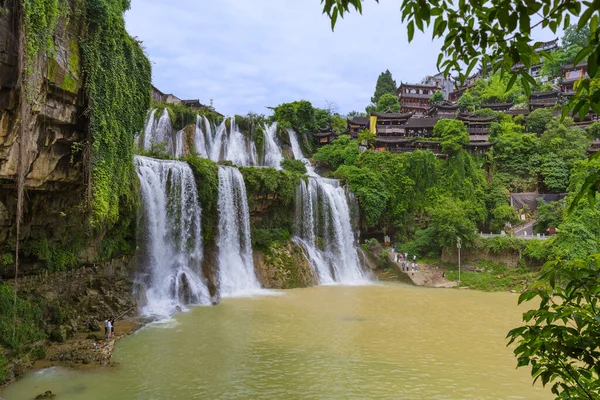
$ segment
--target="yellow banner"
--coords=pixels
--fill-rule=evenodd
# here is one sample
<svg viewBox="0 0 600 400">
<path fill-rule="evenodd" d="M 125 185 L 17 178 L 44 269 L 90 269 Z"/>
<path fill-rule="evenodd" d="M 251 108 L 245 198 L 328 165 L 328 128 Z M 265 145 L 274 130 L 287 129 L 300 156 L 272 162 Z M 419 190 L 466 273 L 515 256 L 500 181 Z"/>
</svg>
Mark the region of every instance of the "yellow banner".
<svg viewBox="0 0 600 400">
<path fill-rule="evenodd" d="M 370 130 L 375 134 L 377 133 L 376 129 L 377 121 L 377 116 L 370 116 Z"/>
</svg>

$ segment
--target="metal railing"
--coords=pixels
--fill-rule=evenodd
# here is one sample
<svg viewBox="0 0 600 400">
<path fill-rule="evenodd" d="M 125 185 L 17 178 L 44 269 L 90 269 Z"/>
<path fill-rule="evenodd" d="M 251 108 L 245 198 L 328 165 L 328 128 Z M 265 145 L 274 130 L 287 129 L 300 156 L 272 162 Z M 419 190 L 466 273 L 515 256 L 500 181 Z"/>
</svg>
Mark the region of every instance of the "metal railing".
<svg viewBox="0 0 600 400">
<path fill-rule="evenodd" d="M 519 238 L 528 240 L 535 239 L 541 240 L 545 240 L 550 238 L 550 236 L 543 234 L 527 235 L 529 234 L 518 235 L 506 234 L 502 234 L 486 233 L 480 232 L 478 235 L 481 237 L 487 238 L 494 237 L 508 237 Z"/>
</svg>

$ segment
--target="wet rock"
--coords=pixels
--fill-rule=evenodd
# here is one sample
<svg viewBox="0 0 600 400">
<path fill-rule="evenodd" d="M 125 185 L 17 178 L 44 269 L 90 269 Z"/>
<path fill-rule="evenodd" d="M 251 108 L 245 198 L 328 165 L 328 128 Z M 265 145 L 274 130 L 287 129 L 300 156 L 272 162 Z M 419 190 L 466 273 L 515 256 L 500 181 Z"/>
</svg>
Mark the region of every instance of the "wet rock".
<svg viewBox="0 0 600 400">
<path fill-rule="evenodd" d="M 67 329 L 65 325 L 61 325 L 53 329 L 50 334 L 50 340 L 54 341 L 55 342 L 62 343 L 66 341 L 67 339 Z"/>
<path fill-rule="evenodd" d="M 50 391 L 47 391 L 42 394 L 37 395 L 35 398 L 35 400 L 42 400 L 49 399 L 53 399 L 57 396 Z"/>
</svg>

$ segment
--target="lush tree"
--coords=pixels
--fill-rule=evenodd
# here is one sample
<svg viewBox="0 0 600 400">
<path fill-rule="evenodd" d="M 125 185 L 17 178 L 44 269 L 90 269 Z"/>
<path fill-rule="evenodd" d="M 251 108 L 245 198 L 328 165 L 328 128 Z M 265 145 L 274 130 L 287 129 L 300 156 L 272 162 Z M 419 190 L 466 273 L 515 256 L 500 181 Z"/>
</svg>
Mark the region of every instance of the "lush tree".
<svg viewBox="0 0 600 400">
<path fill-rule="evenodd" d="M 442 119 L 437 121 L 434 127 L 433 136 L 441 139 L 442 149 L 443 152 L 449 154 L 455 153 L 462 149 L 463 146 L 469 142 L 469 136 L 467 132 L 466 127 L 462 121 L 449 119 Z"/>
<path fill-rule="evenodd" d="M 288 171 L 297 172 L 303 174 L 307 172 L 306 166 L 303 161 L 299 160 L 294 160 L 286 159 L 281 162 L 281 166 L 284 170 Z"/>
<path fill-rule="evenodd" d="M 332 131 L 339 134 L 339 133 L 343 133 L 347 131 L 347 120 L 339 114 L 336 113 L 331 116 L 331 125 Z"/>
<path fill-rule="evenodd" d="M 429 100 L 429 101 L 431 104 L 435 104 L 440 103 L 444 101 L 444 96 L 440 90 L 437 90 L 434 94 Z"/>
<path fill-rule="evenodd" d="M 457 103 L 459 107 L 459 110 L 463 112 L 467 111 L 471 111 L 475 109 L 476 104 L 476 100 L 475 98 L 470 91 L 466 91 L 459 99 Z"/>
<path fill-rule="evenodd" d="M 536 299 L 540 300 L 539 307 L 523 313 L 524 325 L 510 331 L 508 335 L 509 343 L 518 343 L 514 351 L 518 359 L 518 367 L 531 366 L 531 374 L 536 382 L 539 378 L 543 385 L 551 384 L 551 391 L 560 399 L 587 399 L 591 400 L 600 398 L 600 324 L 598 315 L 600 284 L 600 258 L 596 255 L 567 262 L 555 261 L 546 264 L 539 282 L 519 296 L 519 303 Z"/>
<path fill-rule="evenodd" d="M 595 122 L 587 128 L 587 131 L 588 135 L 591 139 L 595 139 L 600 138 L 600 122 Z"/>
<path fill-rule="evenodd" d="M 550 192 L 560 193 L 565 191 L 569 183 L 569 170 L 564 160 L 554 153 L 550 153 L 543 156 L 539 171 L 540 174 L 543 178 L 543 183 Z"/>
<path fill-rule="evenodd" d="M 475 237 L 476 226 L 474 222 L 469 219 L 469 204 L 453 198 L 446 197 L 437 200 L 434 206 L 430 209 L 431 221 L 431 227 L 437 242 L 440 247 L 448 247 L 456 245 L 456 238 L 460 237 L 467 246 L 474 241 Z"/>
<path fill-rule="evenodd" d="M 474 113 L 476 117 L 489 118 L 499 118 L 501 113 L 491 110 L 493 109 L 487 108 L 482 108 L 475 110 L 475 112 Z"/>
<path fill-rule="evenodd" d="M 347 114 L 347 118 L 362 117 L 367 117 L 367 113 L 353 110 L 348 113 Z"/>
<path fill-rule="evenodd" d="M 378 104 L 382 96 L 386 94 L 391 94 L 395 95 L 398 87 L 389 70 L 387 70 L 380 74 L 377 80 L 376 87 L 373 97 L 371 99 L 372 104 Z"/>
<path fill-rule="evenodd" d="M 357 144 L 351 140 L 350 136 L 342 135 L 336 139 L 330 144 L 322 147 L 314 154 L 313 159 L 316 161 L 325 163 L 330 165 L 333 170 L 335 170 L 342 165 L 353 165 L 359 153 L 359 150 Z"/>
<path fill-rule="evenodd" d="M 359 168 L 355 166 L 343 165 L 335 171 L 335 177 L 345 180 L 348 184 L 353 193 L 357 196 L 362 211 L 365 216 L 368 227 L 375 226 L 386 212 L 389 198 L 387 188 L 376 172 L 366 168 Z"/>
<path fill-rule="evenodd" d="M 559 118 L 555 117 L 549 121 L 543 134 L 539 137 L 536 148 L 538 154 L 554 153 L 564 160 L 568 169 L 572 168 L 576 161 L 584 159 L 589 145 L 589 139 L 582 129 L 576 127 L 568 126 L 572 123 L 568 118 L 561 122 Z"/>
<path fill-rule="evenodd" d="M 590 25 L 582 25 L 581 27 L 574 25 L 569 25 L 564 31 L 562 39 L 562 47 L 565 48 L 577 47 L 581 49 L 586 46 L 590 37 Z"/>
<path fill-rule="evenodd" d="M 377 140 L 377 136 L 371 131 L 367 129 L 366 129 L 358 133 L 358 143 L 366 145 L 369 148 L 373 148 Z"/>
<path fill-rule="evenodd" d="M 530 133 L 534 133 L 539 135 L 543 133 L 547 124 L 552 118 L 552 110 L 548 108 L 540 108 L 531 112 L 526 118 L 526 132 Z"/>
<path fill-rule="evenodd" d="M 376 111 L 379 112 L 387 112 L 385 111 L 400 112 L 400 105 L 396 94 L 392 94 L 386 93 L 381 96 L 377 104 Z"/>
<path fill-rule="evenodd" d="M 538 204 L 536 220 L 534 227 L 536 233 L 545 234 L 548 228 L 556 228 L 562 222 L 565 202 L 563 201 L 556 201 L 543 204 Z"/>
<path fill-rule="evenodd" d="M 523 95 L 523 89 L 519 84 L 515 84 L 510 88 L 508 87 L 510 78 L 506 75 L 502 76 L 499 74 L 493 74 L 487 79 L 478 79 L 476 86 L 481 98 L 481 102 L 484 108 L 486 103 L 506 102 L 523 103 L 527 101 L 527 97 Z"/>
</svg>

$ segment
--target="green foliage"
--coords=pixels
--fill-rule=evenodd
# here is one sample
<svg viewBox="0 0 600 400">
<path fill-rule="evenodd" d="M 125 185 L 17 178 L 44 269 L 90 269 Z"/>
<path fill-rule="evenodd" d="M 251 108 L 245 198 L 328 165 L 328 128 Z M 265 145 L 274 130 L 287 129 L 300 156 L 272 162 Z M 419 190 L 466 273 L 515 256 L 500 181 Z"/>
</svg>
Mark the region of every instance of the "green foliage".
<svg viewBox="0 0 600 400">
<path fill-rule="evenodd" d="M 441 91 L 439 90 L 437 90 L 434 94 L 429 100 L 429 101 L 431 104 L 435 104 L 440 103 L 444 101 L 444 97 Z"/>
<path fill-rule="evenodd" d="M 377 104 L 376 109 L 377 112 L 384 112 L 388 111 L 395 112 L 400 112 L 400 104 L 398 98 L 396 94 L 383 94 L 380 98 Z"/>
<path fill-rule="evenodd" d="M 44 261 L 47 269 L 52 272 L 63 271 L 76 266 L 79 264 L 78 253 L 85 247 L 85 237 L 63 238 L 52 241 L 45 236 L 41 235 L 37 236 L 25 241 L 22 247 L 23 254 L 27 257 L 30 257 L 40 261 Z"/>
<path fill-rule="evenodd" d="M 595 139 L 600 138 L 600 122 L 595 122 L 587 128 L 588 136 L 591 139 Z"/>
<path fill-rule="evenodd" d="M 396 91 L 398 87 L 396 81 L 394 80 L 390 71 L 386 70 L 380 74 L 377 80 L 376 87 L 373 97 L 371 99 L 372 104 L 379 104 L 380 100 L 383 95 L 388 94 L 396 95 Z M 397 97 L 396 100 L 397 103 Z"/>
<path fill-rule="evenodd" d="M 210 160 L 199 157 L 195 155 L 190 155 L 185 160 L 190 167 L 194 176 L 196 182 L 199 200 L 202 211 L 201 225 L 202 223 L 202 233 L 204 240 L 204 245 L 207 246 L 211 243 L 215 236 L 218 222 L 218 189 L 219 185 L 218 170 L 218 164 Z"/>
<path fill-rule="evenodd" d="M 365 216 L 368 227 L 376 225 L 386 211 L 389 197 L 386 187 L 383 181 L 379 178 L 377 174 L 369 169 L 346 165 L 337 169 L 335 173 L 336 178 L 344 179 L 348 184 L 352 192 L 356 193 L 361 209 Z"/>
<path fill-rule="evenodd" d="M 548 108 L 540 108 L 531 112 L 526 118 L 526 131 L 529 133 L 534 133 L 540 135 L 544 132 L 547 124 L 552 118 L 552 110 Z"/>
<path fill-rule="evenodd" d="M 374 146 L 377 140 L 377 136 L 373 132 L 368 129 L 366 129 L 358 133 L 358 143 L 361 144 L 365 145 L 369 148 L 374 148 Z"/>
<path fill-rule="evenodd" d="M 86 95 L 89 101 L 91 144 L 91 165 L 93 205 L 92 224 L 97 227 L 105 224 L 110 226 L 118 220 L 120 197 L 128 195 L 130 182 L 134 179 L 133 154 L 135 134 L 143 128 L 146 112 L 150 105 L 151 83 L 151 71 L 150 64 L 139 42 L 128 35 L 126 31 L 123 16 L 125 2 L 121 0 L 85 0 L 85 34 L 82 40 L 82 56 L 83 68 L 86 78 Z"/>
<path fill-rule="evenodd" d="M 495 264 L 489 261 L 481 262 L 476 265 L 477 271 L 462 270 L 461 275 L 461 285 L 466 286 L 472 289 L 490 292 L 515 290 L 520 291 L 527 287 L 530 283 L 534 281 L 537 273 L 527 268 L 509 268 L 502 264 Z M 446 278 L 450 280 L 458 280 L 458 272 L 457 267 L 451 266 L 446 272 Z"/>
<path fill-rule="evenodd" d="M 431 218 L 431 224 L 432 232 L 436 242 L 440 248 L 452 246 L 456 245 L 456 238 L 460 237 L 465 245 L 467 246 L 475 240 L 476 225 L 470 218 L 470 210 L 471 206 L 467 203 L 453 198 L 446 197 L 436 201 L 429 211 Z"/>
<path fill-rule="evenodd" d="M 493 110 L 489 108 L 481 108 L 476 110 L 475 110 L 474 114 L 476 117 L 487 118 L 498 118 L 502 114 Z"/>
<path fill-rule="evenodd" d="M 469 143 L 469 135 L 467 132 L 466 127 L 462 121 L 449 119 L 442 119 L 437 121 L 434 127 L 433 136 L 441 139 L 442 149 L 443 153 L 452 154 L 461 150 L 465 144 Z"/>
<path fill-rule="evenodd" d="M 597 346 L 600 341 L 600 320 L 598 316 L 598 292 L 600 288 L 600 263 L 597 255 L 568 262 L 554 261 L 546 264 L 538 283 L 519 296 L 519 303 L 539 299 L 539 307 L 531 309 L 523 314 L 523 325 L 510 331 L 507 336 L 509 344 L 517 343 L 514 353 L 518 360 L 518 367 L 531 366 L 531 374 L 536 382 L 539 378 L 543 385 L 551 384 L 551 391 L 559 399 L 600 399 L 600 351 Z"/>
<path fill-rule="evenodd" d="M 291 240 L 291 235 L 289 231 L 285 229 L 277 228 L 252 228 L 251 235 L 252 247 L 265 251 L 274 246 L 280 245 L 284 242 Z"/>
<path fill-rule="evenodd" d="M 303 174 L 307 173 L 306 165 L 300 160 L 294 160 L 286 159 L 281 162 L 281 166 L 284 170 L 298 173 Z"/>
<path fill-rule="evenodd" d="M 340 115 L 336 113 L 331 116 L 331 127 L 333 132 L 338 134 L 343 133 L 347 131 L 347 120 L 343 117 Z"/>
<path fill-rule="evenodd" d="M 23 25 L 25 29 L 25 46 L 26 68 L 32 74 L 31 67 L 34 59 L 40 51 L 49 49 L 52 44 L 52 36 L 57 22 L 61 14 L 61 8 L 66 7 L 64 0 L 23 0 Z"/>
<path fill-rule="evenodd" d="M 296 188 L 303 178 L 301 173 L 287 170 L 278 170 L 273 168 L 255 167 L 240 167 L 239 169 L 243 176 L 245 181 L 249 204 L 252 204 L 256 198 L 263 196 L 270 196 L 277 197 L 280 204 L 287 206 L 294 205 Z"/>
<path fill-rule="evenodd" d="M 557 201 L 555 202 L 551 202 L 544 204 L 538 204 L 536 220 L 534 227 L 536 233 L 545 234 L 548 228 L 555 228 L 559 226 L 563 219 L 564 207 L 565 204 L 564 201 Z"/>
<path fill-rule="evenodd" d="M 459 105 L 459 110 L 463 112 L 470 111 L 474 110 L 477 105 L 477 99 L 472 95 L 470 91 L 466 91 L 459 99 L 457 103 L 458 107 Z"/>
<path fill-rule="evenodd" d="M 493 74 L 487 79 L 481 79 L 477 80 L 475 87 L 472 91 L 478 93 L 483 107 L 485 107 L 485 103 L 507 102 L 522 103 L 527 102 L 527 96 L 524 95 L 523 90 L 519 83 L 514 84 L 512 88 L 508 88 L 510 78 L 507 74 L 503 77 L 499 74 Z"/>
<path fill-rule="evenodd" d="M 36 341 L 45 339 L 45 336 L 38 323 L 41 319 L 41 310 L 28 301 L 18 297 L 15 306 L 14 299 L 14 293 L 12 287 L 6 284 L 0 284 L 0 345 L 20 352 L 24 351 L 27 346 Z"/>
<path fill-rule="evenodd" d="M 336 169 L 342 165 L 353 165 L 359 153 L 357 144 L 351 140 L 350 136 L 343 135 L 335 139 L 331 144 L 322 147 L 314 154 L 313 159 L 318 162 L 326 163 L 330 165 L 332 169 Z"/>
</svg>

